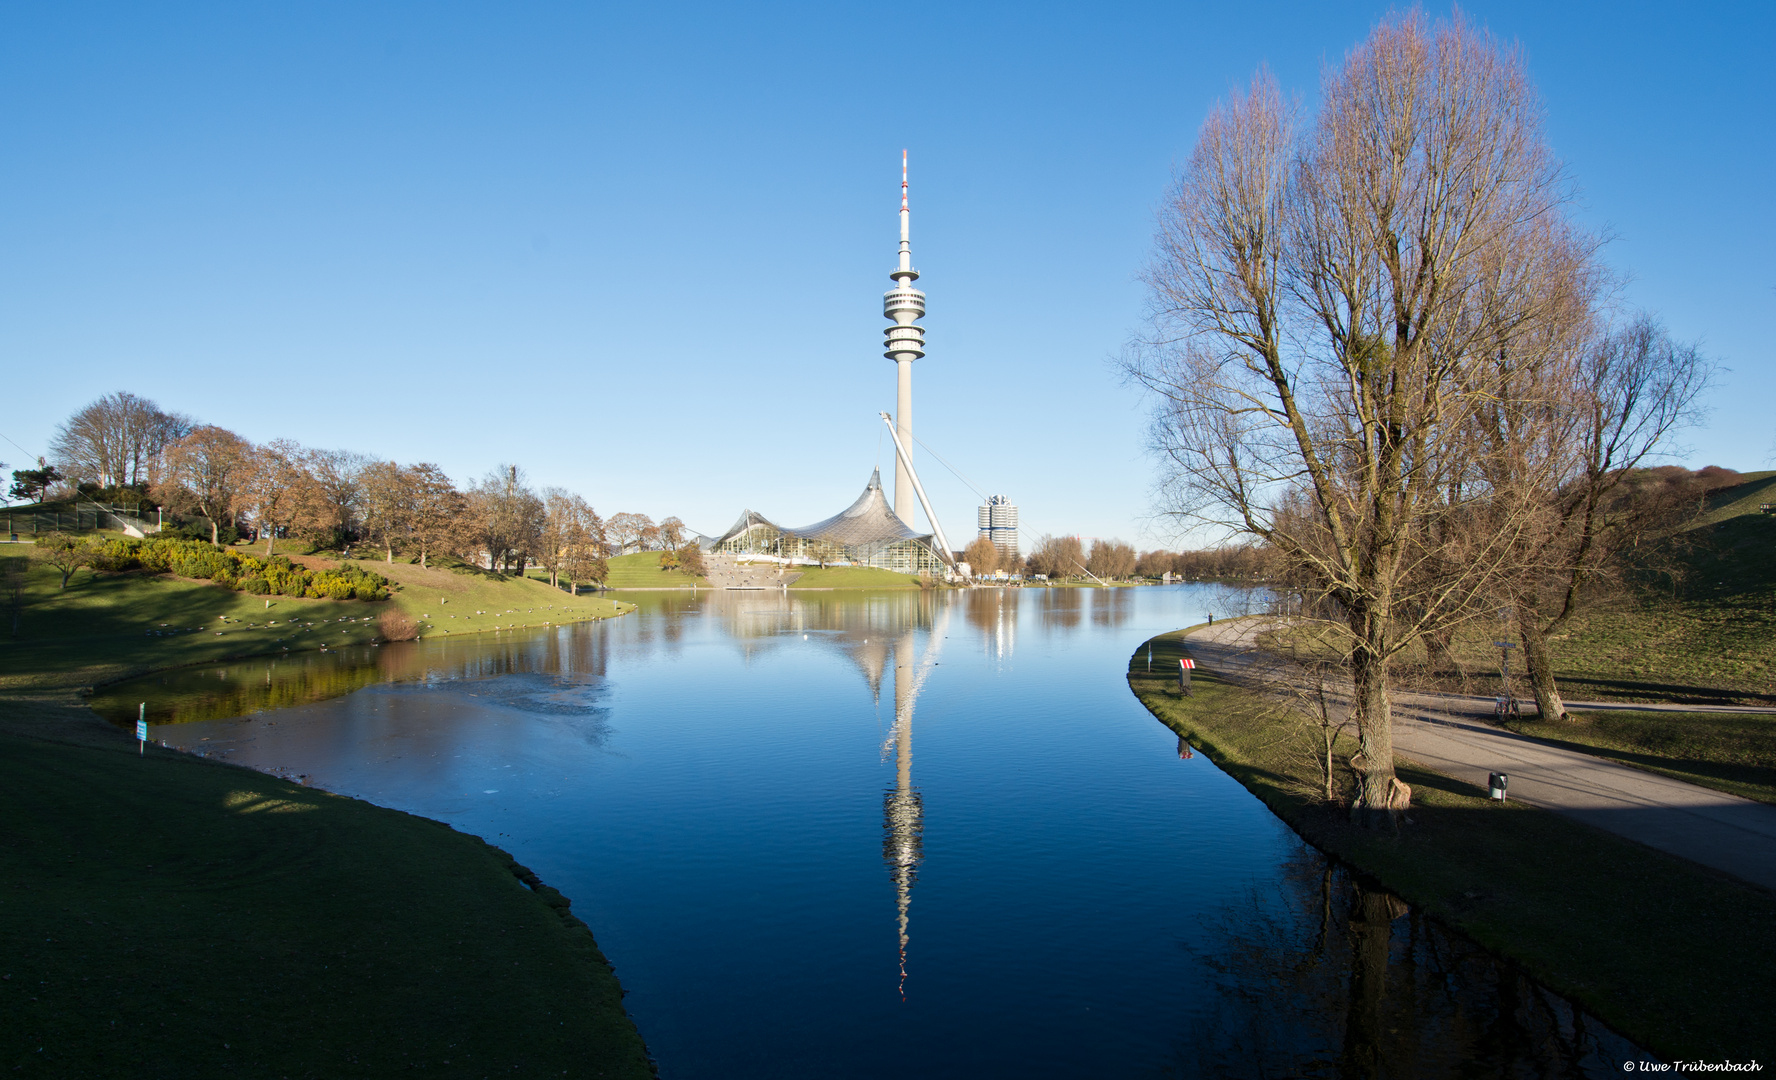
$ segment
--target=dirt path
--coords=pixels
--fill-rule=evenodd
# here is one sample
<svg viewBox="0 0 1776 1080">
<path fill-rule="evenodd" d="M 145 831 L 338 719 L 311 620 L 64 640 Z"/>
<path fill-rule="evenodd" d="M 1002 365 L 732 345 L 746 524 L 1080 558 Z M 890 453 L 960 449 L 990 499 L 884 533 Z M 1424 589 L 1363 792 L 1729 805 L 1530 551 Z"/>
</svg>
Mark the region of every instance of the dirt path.
<svg viewBox="0 0 1776 1080">
<path fill-rule="evenodd" d="M 1510 797 L 1573 817 L 1588 824 L 1776 890 L 1776 808 L 1558 747 L 1495 727 L 1479 717 L 1491 714 L 1493 699 L 1404 693 L 1394 700 L 1393 737 L 1397 755 L 1485 790 L 1490 772 L 1508 773 Z M 1200 665 L 1236 678 L 1255 676 L 1262 662 L 1251 641 L 1266 624 L 1262 619 L 1236 619 L 1199 629 L 1187 635 L 1190 652 Z M 1761 707 L 1650 706 L 1682 711 L 1770 712 Z M 1594 708 L 1592 704 L 1568 703 L 1573 708 Z"/>
</svg>

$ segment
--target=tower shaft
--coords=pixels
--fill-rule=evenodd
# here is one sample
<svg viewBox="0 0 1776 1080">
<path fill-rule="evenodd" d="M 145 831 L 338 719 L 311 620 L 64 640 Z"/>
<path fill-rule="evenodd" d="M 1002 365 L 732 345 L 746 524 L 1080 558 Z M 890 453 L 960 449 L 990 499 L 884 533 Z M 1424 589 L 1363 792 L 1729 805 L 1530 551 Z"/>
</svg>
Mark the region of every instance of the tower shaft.
<svg viewBox="0 0 1776 1080">
<path fill-rule="evenodd" d="M 925 294 L 911 286 L 919 275 L 912 265 L 910 250 L 910 216 L 908 203 L 907 156 L 903 149 L 902 201 L 899 212 L 900 238 L 897 267 L 890 275 L 897 286 L 884 294 L 884 316 L 894 324 L 885 330 L 885 357 L 896 363 L 897 370 L 896 429 L 908 456 L 912 448 L 912 424 L 911 377 L 912 361 L 924 356 L 924 328 L 915 323 L 925 314 Z M 911 474 L 906 463 L 897 456 L 893 508 L 901 520 L 911 523 L 915 501 Z"/>
</svg>

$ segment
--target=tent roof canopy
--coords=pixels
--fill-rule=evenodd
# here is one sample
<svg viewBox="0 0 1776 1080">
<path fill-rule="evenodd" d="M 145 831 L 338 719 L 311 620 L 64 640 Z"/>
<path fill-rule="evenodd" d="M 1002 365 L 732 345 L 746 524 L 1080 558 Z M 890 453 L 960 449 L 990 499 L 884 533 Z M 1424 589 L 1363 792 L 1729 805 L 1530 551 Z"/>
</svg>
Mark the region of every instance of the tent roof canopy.
<svg viewBox="0 0 1776 1080">
<path fill-rule="evenodd" d="M 904 540 L 915 540 L 932 547 L 932 533 L 918 533 L 903 521 L 889 506 L 882 489 L 879 469 L 874 471 L 867 486 L 851 506 L 838 514 L 811 525 L 800 527 L 782 527 L 751 510 L 744 511 L 734 525 L 715 542 L 724 542 L 758 525 L 765 525 L 781 533 L 804 539 L 822 541 L 846 546 L 879 545 Z"/>
</svg>

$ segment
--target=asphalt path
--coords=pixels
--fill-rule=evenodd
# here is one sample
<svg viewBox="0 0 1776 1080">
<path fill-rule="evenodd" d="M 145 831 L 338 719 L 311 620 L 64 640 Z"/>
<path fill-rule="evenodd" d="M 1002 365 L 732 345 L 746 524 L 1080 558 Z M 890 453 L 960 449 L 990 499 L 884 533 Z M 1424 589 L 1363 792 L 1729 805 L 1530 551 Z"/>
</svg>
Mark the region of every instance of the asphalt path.
<svg viewBox="0 0 1776 1080">
<path fill-rule="evenodd" d="M 1508 774 L 1508 797 L 1567 815 L 1605 830 L 1776 891 L 1776 808 L 1522 736 L 1487 723 L 1495 698 L 1408 693 L 1393 699 L 1393 739 L 1397 755 L 1487 791 L 1490 772 Z M 1198 665 L 1242 681 L 1277 676 L 1280 672 L 1253 647 L 1253 639 L 1270 621 L 1257 617 L 1222 621 L 1189 633 L 1185 640 Z M 1771 712 L 1768 708 L 1634 705 L 1635 710 Z M 1595 709 L 1596 704 L 1569 702 L 1571 708 Z"/>
</svg>

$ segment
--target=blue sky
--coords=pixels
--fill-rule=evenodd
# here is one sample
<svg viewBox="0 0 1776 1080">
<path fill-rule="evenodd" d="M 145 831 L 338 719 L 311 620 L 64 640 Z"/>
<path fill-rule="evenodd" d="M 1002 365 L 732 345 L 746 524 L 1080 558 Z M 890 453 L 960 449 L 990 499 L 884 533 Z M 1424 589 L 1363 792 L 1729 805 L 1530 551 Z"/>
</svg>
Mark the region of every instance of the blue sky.
<svg viewBox="0 0 1776 1080">
<path fill-rule="evenodd" d="M 0 7 L 0 353 L 7 392 L 0 457 L 18 467 L 68 414 L 101 393 L 124 388 L 245 435 L 438 463 L 463 482 L 506 460 L 588 497 L 601 511 L 636 510 L 719 533 L 747 506 L 791 525 L 822 518 L 849 503 L 884 453 L 876 412 L 892 408 L 893 366 L 881 356 L 880 298 L 894 259 L 900 149 L 911 149 L 914 259 L 929 297 L 928 356 L 915 365 L 915 433 L 976 484 L 1019 503 L 1026 532 L 1077 532 L 1154 546 L 1170 538 L 1148 515 L 1151 464 L 1142 453 L 1143 403 L 1109 368 L 1143 310 L 1139 273 L 1158 201 L 1211 103 L 1264 64 L 1311 100 L 1320 74 L 1390 9 L 1386 4 L 1100 5 L 6 4 Z M 1776 442 L 1771 333 L 1775 306 L 1771 14 L 1765 5 L 1484 3 L 1463 10 L 1524 49 L 1548 104 L 1550 140 L 1582 189 L 1581 218 L 1614 234 L 1606 257 L 1632 280 L 1628 295 L 1726 364 L 1707 425 L 1685 435 L 1687 463 L 1768 468 Z M 971 535 L 976 495 L 921 451 L 921 473 L 953 538 Z"/>
</svg>

